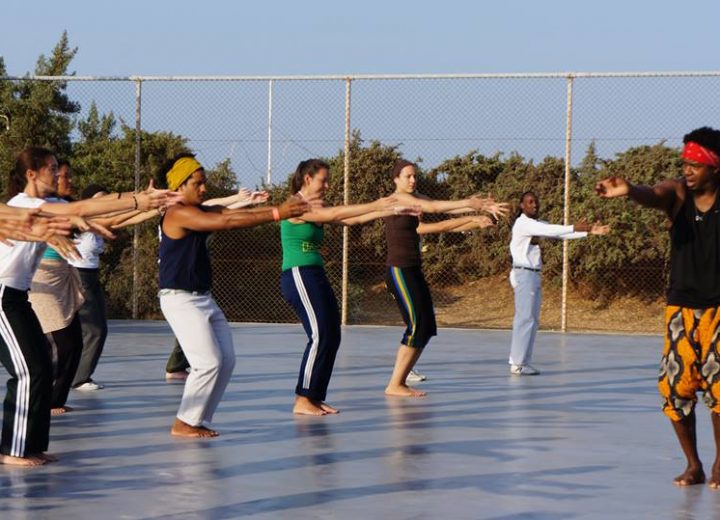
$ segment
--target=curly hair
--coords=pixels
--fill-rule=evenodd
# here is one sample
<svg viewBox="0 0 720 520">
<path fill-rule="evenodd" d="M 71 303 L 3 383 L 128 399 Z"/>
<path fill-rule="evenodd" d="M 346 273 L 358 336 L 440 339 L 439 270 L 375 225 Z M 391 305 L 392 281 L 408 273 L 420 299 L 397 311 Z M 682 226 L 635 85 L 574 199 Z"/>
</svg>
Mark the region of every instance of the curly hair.
<svg viewBox="0 0 720 520">
<path fill-rule="evenodd" d="M 720 156 L 720 131 L 706 126 L 691 131 L 683 137 L 683 143 L 686 144 L 692 142 L 699 144 L 703 147 L 711 150 Z"/>
</svg>

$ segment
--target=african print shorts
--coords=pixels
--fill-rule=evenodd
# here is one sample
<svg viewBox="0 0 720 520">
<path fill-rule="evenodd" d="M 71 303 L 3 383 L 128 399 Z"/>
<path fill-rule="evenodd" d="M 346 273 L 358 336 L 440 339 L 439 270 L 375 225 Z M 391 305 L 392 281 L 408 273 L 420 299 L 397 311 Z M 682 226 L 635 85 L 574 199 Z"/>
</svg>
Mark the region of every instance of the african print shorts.
<svg viewBox="0 0 720 520">
<path fill-rule="evenodd" d="M 720 337 L 720 307 L 697 309 L 668 305 L 665 310 L 665 341 L 663 355 L 660 365 L 658 388 L 664 398 L 663 411 L 671 420 L 678 421 L 691 414 L 697 401 L 696 393 L 702 390 L 704 403 L 714 412 L 720 413 L 720 354 L 718 350 L 718 341 Z"/>
</svg>

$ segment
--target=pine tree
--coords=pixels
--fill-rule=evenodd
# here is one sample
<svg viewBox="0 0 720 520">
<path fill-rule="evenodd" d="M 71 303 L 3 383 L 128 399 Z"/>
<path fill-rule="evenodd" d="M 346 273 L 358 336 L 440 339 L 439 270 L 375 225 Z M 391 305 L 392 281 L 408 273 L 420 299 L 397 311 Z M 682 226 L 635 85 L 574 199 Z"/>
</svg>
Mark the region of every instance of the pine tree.
<svg viewBox="0 0 720 520">
<path fill-rule="evenodd" d="M 59 81 L 43 81 L 27 79 L 0 82 L 0 113 L 9 118 L 9 128 L 0 135 L 0 172 L 8 172 L 12 167 L 16 155 L 27 146 L 45 146 L 53 150 L 61 157 L 69 155 L 72 149 L 70 135 L 73 128 L 73 115 L 79 112 L 80 108 L 78 103 L 71 101 L 67 93 L 67 82 Z M 65 31 L 49 57 L 40 56 L 35 69 L 35 75 L 69 75 L 68 68 L 78 49 L 70 47 L 67 33 Z M 4 63 L 0 57 L 0 75 L 6 75 Z M 0 177 L 3 189 L 6 180 L 4 175 Z"/>
</svg>

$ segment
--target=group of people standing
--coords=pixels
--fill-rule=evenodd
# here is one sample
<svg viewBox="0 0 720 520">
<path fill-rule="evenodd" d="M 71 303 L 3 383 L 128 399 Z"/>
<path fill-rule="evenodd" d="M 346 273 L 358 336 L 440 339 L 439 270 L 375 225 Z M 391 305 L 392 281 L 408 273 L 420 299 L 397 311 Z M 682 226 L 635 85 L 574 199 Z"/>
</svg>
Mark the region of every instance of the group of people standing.
<svg viewBox="0 0 720 520">
<path fill-rule="evenodd" d="M 58 161 L 51 151 L 33 147 L 20 153 L 9 181 L 9 202 L 0 207 L 0 360 L 9 374 L 0 447 L 1 463 L 36 466 L 56 459 L 47 453 L 51 413 L 66 413 L 65 399 L 71 386 L 99 388 L 91 377 L 105 338 L 102 292 L 98 284 L 97 259 L 104 237 L 112 237 L 111 228 L 134 224 L 159 215 L 159 295 L 161 308 L 186 359 L 176 371 L 168 364 L 168 374 L 181 373 L 186 380 L 180 407 L 169 432 L 180 437 L 210 438 L 219 434 L 209 426 L 234 369 L 235 355 L 231 331 L 224 315 L 212 296 L 212 273 L 207 238 L 215 231 L 279 222 L 282 251 L 281 291 L 301 322 L 308 337 L 300 364 L 292 413 L 320 416 L 339 412 L 325 400 L 341 338 L 341 322 L 336 298 L 326 275 L 321 251 L 325 224 L 349 226 L 383 219 L 387 249 L 385 281 L 405 324 L 385 395 L 420 398 L 426 393 L 407 384 L 408 376 L 437 330 L 431 293 L 423 274 L 420 241 L 424 234 L 466 231 L 494 226 L 509 213 L 509 204 L 478 196 L 457 200 L 433 200 L 417 192 L 417 165 L 400 159 L 390 172 L 395 192 L 369 203 L 329 206 L 323 202 L 330 183 L 330 165 L 316 158 L 300 162 L 290 181 L 290 195 L 281 205 L 246 208 L 247 204 L 267 201 L 267 195 L 207 203 L 205 170 L 192 154 L 180 154 L 162 167 L 155 186 L 140 193 L 106 194 L 102 187 L 91 187 L 80 202 L 58 198 Z M 671 273 L 666 312 L 666 336 L 658 387 L 689 465 L 674 483 L 683 486 L 705 482 L 705 474 L 697 452 L 694 409 L 697 391 L 702 390 L 711 409 L 718 454 L 712 469 L 711 487 L 720 487 L 720 273 L 717 266 L 720 259 L 720 131 L 703 127 L 684 136 L 683 176 L 651 187 L 635 186 L 618 176 L 599 181 L 595 190 L 603 198 L 628 197 L 642 205 L 665 211 L 671 223 Z M 540 201 L 534 192 L 523 192 L 512 228 L 510 282 L 516 296 L 509 363 L 512 376 L 539 375 L 531 361 L 541 303 L 541 256 L 537 238 L 573 239 L 608 233 L 609 227 L 599 222 L 555 225 L 539 220 Z M 423 213 L 449 213 L 451 218 L 429 223 L 422 220 Z M 73 228 L 82 232 L 77 246 L 68 236 Z M 76 345 L 92 345 L 85 355 Z M 70 268 L 67 259 L 74 260 L 79 271 Z"/>
<path fill-rule="evenodd" d="M 95 231 L 111 238 L 112 234 L 107 228 L 89 219 L 100 215 L 132 212 L 162 207 L 176 201 L 177 197 L 166 190 L 149 189 L 140 193 L 118 193 L 103 197 L 70 202 L 57 197 L 59 163 L 51 150 L 31 146 L 20 153 L 8 180 L 8 203 L 2 206 L 3 224 L 0 229 L 0 361 L 8 372 L 7 391 L 4 402 L 2 434 L 0 441 L 0 462 L 13 465 L 33 466 L 56 460 L 55 456 L 47 452 L 51 414 L 68 412 L 65 402 L 82 355 L 82 332 L 77 314 L 83 302 L 80 284 L 65 260 L 81 258 L 69 235 L 72 228 L 82 232 Z M 37 311 L 31 306 L 29 293 L 32 286 L 35 303 Z M 45 255 L 49 245 L 57 254 Z"/>
</svg>

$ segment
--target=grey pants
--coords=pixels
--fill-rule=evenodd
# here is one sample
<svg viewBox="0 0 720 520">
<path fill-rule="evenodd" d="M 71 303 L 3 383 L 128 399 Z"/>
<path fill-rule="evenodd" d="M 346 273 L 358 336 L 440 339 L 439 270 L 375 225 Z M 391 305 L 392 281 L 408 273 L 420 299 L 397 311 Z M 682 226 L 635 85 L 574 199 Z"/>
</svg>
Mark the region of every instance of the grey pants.
<svg viewBox="0 0 720 520">
<path fill-rule="evenodd" d="M 177 418 L 192 426 L 199 426 L 210 422 L 230 380 L 235 364 L 235 355 L 231 330 L 224 315 L 209 293 L 198 294 L 180 290 L 161 289 L 159 293 L 161 309 L 172 330 L 183 348 L 192 369 L 185 383 L 184 391 Z"/>
<path fill-rule="evenodd" d="M 99 279 L 99 269 L 78 269 L 85 297 L 85 301 L 78 313 L 81 322 L 83 345 L 82 353 L 79 365 L 71 386 L 76 386 L 90 381 L 95 370 L 103 350 L 107 335 L 107 323 L 105 295 Z"/>
<path fill-rule="evenodd" d="M 541 290 L 541 273 L 523 269 L 513 268 L 511 275 L 511 283 L 514 289 L 515 301 L 515 314 L 513 322 L 512 339 L 509 363 L 513 365 L 526 365 L 530 363 L 536 334 L 539 324 L 540 312 L 542 295 Z"/>
</svg>

